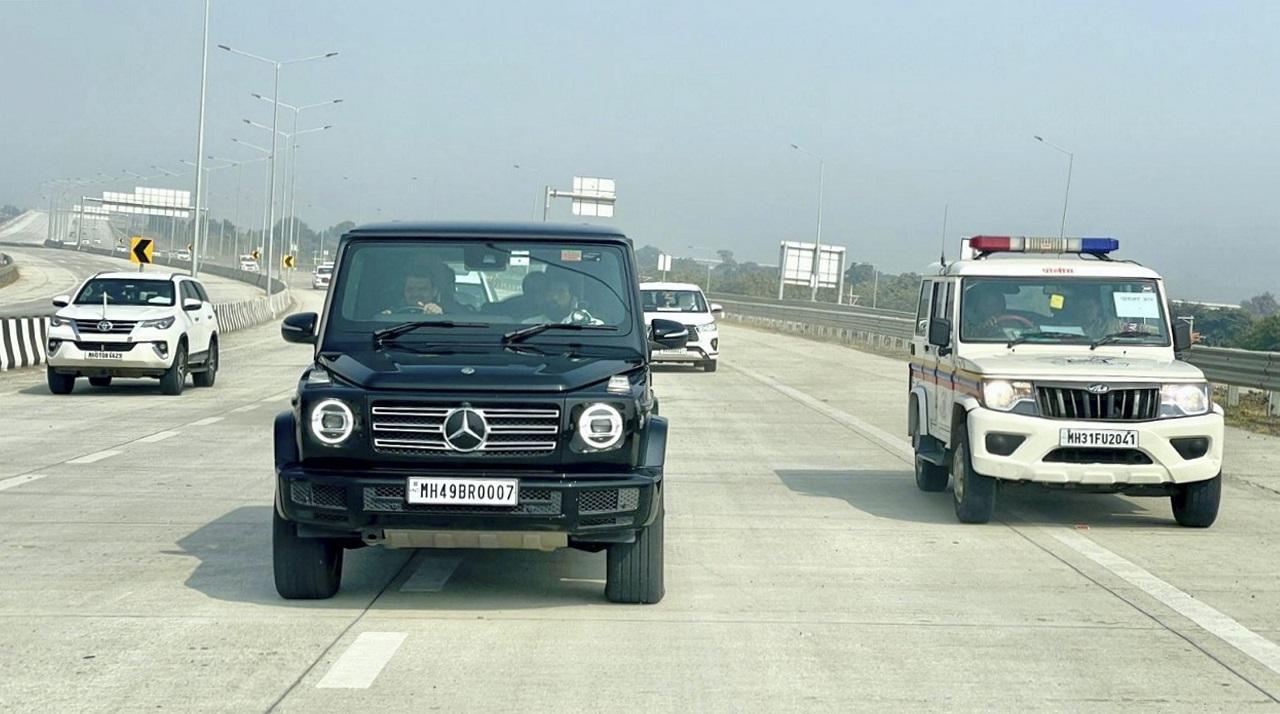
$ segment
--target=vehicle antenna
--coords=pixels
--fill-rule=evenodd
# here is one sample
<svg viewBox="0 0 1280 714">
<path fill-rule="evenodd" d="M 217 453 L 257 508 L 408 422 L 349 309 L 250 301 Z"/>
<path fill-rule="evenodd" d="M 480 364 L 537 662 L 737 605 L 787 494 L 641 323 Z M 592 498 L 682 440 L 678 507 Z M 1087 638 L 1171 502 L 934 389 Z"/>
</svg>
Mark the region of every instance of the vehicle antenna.
<svg viewBox="0 0 1280 714">
<path fill-rule="evenodd" d="M 945 272 L 947 266 L 945 258 L 946 233 L 949 205 L 950 204 L 944 204 L 944 216 L 942 224 L 940 263 L 942 269 Z"/>
</svg>

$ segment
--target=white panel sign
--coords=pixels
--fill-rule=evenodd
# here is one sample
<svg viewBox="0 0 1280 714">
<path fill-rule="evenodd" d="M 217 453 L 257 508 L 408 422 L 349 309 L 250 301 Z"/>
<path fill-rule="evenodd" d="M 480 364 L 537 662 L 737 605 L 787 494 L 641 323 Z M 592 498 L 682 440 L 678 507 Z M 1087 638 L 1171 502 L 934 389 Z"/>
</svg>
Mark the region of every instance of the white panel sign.
<svg viewBox="0 0 1280 714">
<path fill-rule="evenodd" d="M 782 277 L 785 284 L 807 286 L 813 286 L 813 269 L 815 245 L 811 243 L 791 242 L 782 242 Z M 845 248 L 841 246 L 824 245 L 821 248 L 821 254 L 818 269 L 819 287 L 834 288 L 839 286 Z"/>
<path fill-rule="evenodd" d="M 574 176 L 572 184 L 572 203 L 571 208 L 573 215 L 580 216 L 609 218 L 614 216 L 614 205 L 616 201 L 616 185 L 615 180 L 607 178 L 587 177 Z"/>
</svg>

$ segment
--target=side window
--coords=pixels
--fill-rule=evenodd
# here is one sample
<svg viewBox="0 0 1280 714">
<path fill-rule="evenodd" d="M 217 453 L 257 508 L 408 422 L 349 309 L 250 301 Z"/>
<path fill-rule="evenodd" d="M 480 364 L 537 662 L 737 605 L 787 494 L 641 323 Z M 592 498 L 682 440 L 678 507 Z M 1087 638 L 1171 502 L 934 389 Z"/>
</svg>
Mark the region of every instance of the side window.
<svg viewBox="0 0 1280 714">
<path fill-rule="evenodd" d="M 933 283 L 933 293 L 931 318 L 943 318 L 947 317 L 944 307 L 946 284 L 941 281 Z"/>
<path fill-rule="evenodd" d="M 191 282 L 186 280 L 180 282 L 181 290 L 181 299 L 184 301 L 188 299 L 199 299 L 199 295 L 194 290 Z"/>
<path fill-rule="evenodd" d="M 202 302 L 211 303 L 207 293 L 201 283 L 192 281 L 192 284 L 197 295 Z"/>
<path fill-rule="evenodd" d="M 953 319 L 954 311 L 953 312 L 954 281 L 947 281 L 945 288 L 945 295 L 943 316 L 949 320 Z"/>
<path fill-rule="evenodd" d="M 921 283 L 918 307 L 916 317 L 916 325 L 915 334 L 922 337 L 927 335 L 927 329 L 930 312 L 933 285 L 932 281 L 926 280 Z"/>
</svg>

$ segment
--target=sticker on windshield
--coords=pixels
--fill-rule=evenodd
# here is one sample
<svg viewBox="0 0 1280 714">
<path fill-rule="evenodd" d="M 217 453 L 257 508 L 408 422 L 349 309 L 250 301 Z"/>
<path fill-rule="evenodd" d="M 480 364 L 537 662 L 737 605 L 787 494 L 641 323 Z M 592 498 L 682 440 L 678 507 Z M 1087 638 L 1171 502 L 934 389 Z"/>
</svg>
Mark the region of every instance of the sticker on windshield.
<svg viewBox="0 0 1280 714">
<path fill-rule="evenodd" d="M 1157 293 L 1151 292 L 1133 293 L 1115 292 L 1113 296 L 1117 318 L 1159 318 L 1160 313 Z"/>
<path fill-rule="evenodd" d="M 561 253 L 560 258 L 562 262 L 581 262 L 582 258 L 582 250 L 562 250 Z"/>
<path fill-rule="evenodd" d="M 530 265 L 530 259 L 528 255 L 521 256 L 513 253 L 509 261 L 509 265 L 517 267 L 523 266 L 526 267 Z"/>
<path fill-rule="evenodd" d="M 1059 310 L 1063 309 L 1065 302 L 1065 297 L 1060 294 L 1054 294 L 1050 296 L 1050 308 L 1054 310 Z"/>
</svg>

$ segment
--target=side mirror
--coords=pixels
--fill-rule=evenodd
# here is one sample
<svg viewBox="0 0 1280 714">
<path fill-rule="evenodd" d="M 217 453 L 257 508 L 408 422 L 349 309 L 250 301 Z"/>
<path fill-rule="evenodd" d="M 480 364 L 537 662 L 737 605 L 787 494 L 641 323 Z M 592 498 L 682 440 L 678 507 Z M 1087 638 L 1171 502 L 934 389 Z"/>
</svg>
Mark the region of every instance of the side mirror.
<svg viewBox="0 0 1280 714">
<path fill-rule="evenodd" d="M 716 303 L 711 303 L 710 310 L 713 315 L 719 316 L 723 314 L 723 308 L 720 304 Z"/>
<path fill-rule="evenodd" d="M 281 326 L 281 333 L 284 340 L 291 343 L 312 344 L 316 342 L 315 330 L 318 319 L 317 313 L 311 312 L 291 314 L 283 319 Z"/>
<path fill-rule="evenodd" d="M 53 298 L 52 301 L 53 306 L 60 308 L 68 306 L 70 303 L 71 299 L 69 295 L 60 295 Z"/>
<path fill-rule="evenodd" d="M 928 331 L 928 340 L 929 344 L 938 348 L 943 349 L 948 348 L 951 343 L 951 321 L 943 318 L 934 318 L 929 322 Z"/>
<path fill-rule="evenodd" d="M 1179 353 L 1190 349 L 1193 343 L 1192 328 L 1188 322 L 1181 320 L 1176 320 L 1174 323 L 1173 335 L 1174 351 Z"/>
<path fill-rule="evenodd" d="M 655 318 L 652 322 L 650 333 L 650 341 L 655 348 L 662 349 L 680 349 L 686 346 L 689 336 L 688 328 L 680 322 L 665 319 Z"/>
<path fill-rule="evenodd" d="M 203 303 L 200 300 L 192 298 L 187 298 L 182 301 L 182 306 L 185 311 L 195 311 L 200 309 Z"/>
</svg>

